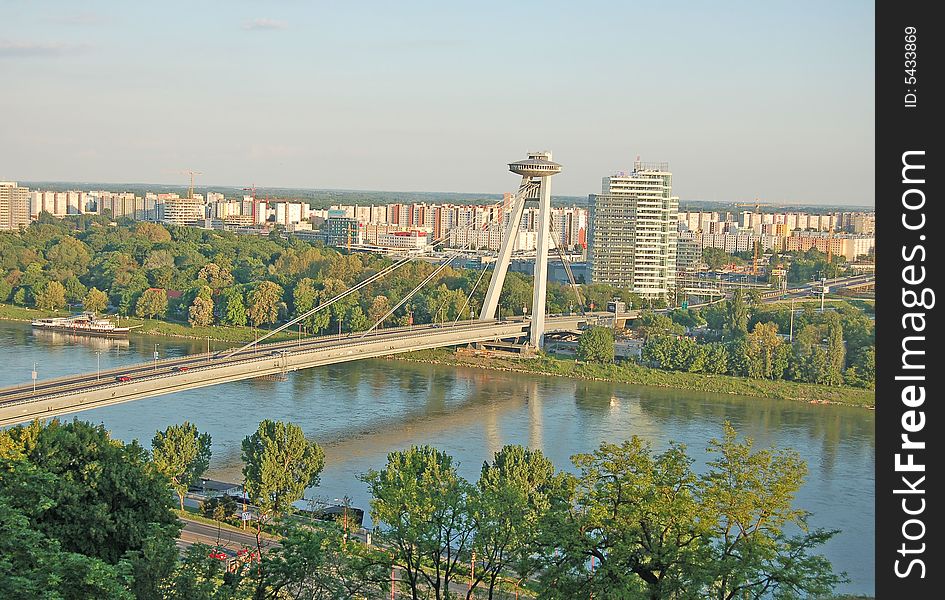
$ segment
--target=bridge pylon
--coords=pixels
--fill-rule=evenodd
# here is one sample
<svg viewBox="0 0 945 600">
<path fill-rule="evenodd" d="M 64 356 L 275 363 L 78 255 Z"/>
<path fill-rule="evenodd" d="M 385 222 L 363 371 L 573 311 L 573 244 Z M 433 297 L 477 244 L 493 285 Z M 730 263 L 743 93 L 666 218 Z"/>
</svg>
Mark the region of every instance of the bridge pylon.
<svg viewBox="0 0 945 600">
<path fill-rule="evenodd" d="M 511 214 L 480 316 L 483 320 L 495 318 L 499 299 L 519 232 L 526 202 L 533 200 L 538 202 L 537 245 L 536 260 L 534 272 L 534 290 L 531 310 L 532 318 L 528 344 L 539 349 L 543 343 L 548 266 L 547 262 L 551 239 L 551 176 L 560 172 L 562 166 L 551 161 L 552 152 L 530 152 L 526 160 L 509 163 L 509 170 L 523 177 L 518 191 L 511 199 Z"/>
</svg>

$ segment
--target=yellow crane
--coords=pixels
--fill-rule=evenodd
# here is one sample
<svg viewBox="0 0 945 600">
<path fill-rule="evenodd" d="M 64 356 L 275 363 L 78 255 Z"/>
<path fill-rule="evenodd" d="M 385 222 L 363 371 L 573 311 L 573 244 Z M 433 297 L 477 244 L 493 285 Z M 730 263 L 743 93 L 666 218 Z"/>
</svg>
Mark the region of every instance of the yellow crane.
<svg viewBox="0 0 945 600">
<path fill-rule="evenodd" d="M 190 174 L 190 186 L 188 192 L 188 198 L 193 200 L 194 190 L 194 175 L 202 175 L 203 173 L 198 171 L 192 170 L 182 170 L 181 174 Z"/>
</svg>

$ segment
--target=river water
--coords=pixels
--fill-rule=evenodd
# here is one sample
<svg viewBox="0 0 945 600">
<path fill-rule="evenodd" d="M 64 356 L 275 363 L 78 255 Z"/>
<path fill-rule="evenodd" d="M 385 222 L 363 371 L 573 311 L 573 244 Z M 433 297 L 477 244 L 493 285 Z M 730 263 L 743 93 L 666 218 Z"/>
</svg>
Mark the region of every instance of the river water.
<svg viewBox="0 0 945 600">
<path fill-rule="evenodd" d="M 670 441 L 684 442 L 700 468 L 704 463 L 706 442 L 721 435 L 723 421 L 730 420 L 740 434 L 753 437 L 759 446 L 793 447 L 808 462 L 809 474 L 795 504 L 811 513 L 810 526 L 842 530 L 823 550 L 837 570 L 846 571 L 851 580 L 841 591 L 868 594 L 874 592 L 874 413 L 870 410 L 537 376 L 385 360 L 369 360 L 291 373 L 285 381 L 248 380 L 77 413 L 80 419 L 104 423 L 118 439 L 139 439 L 147 448 L 155 431 L 188 419 L 213 438 L 212 478 L 241 481 L 240 443 L 264 417 L 295 422 L 326 450 L 326 465 L 319 484 L 309 495 L 330 500 L 349 496 L 355 506 L 368 509 L 369 493 L 356 476 L 370 469 L 383 469 L 388 452 L 417 444 L 431 444 L 453 455 L 463 476 L 474 482 L 483 461 L 507 443 L 539 447 L 560 468 L 570 468 L 569 456 L 594 450 L 602 441 L 620 442 L 635 434 L 651 441 L 655 449 L 664 449 Z M 205 351 L 208 342 L 133 335 L 130 340 L 110 340 L 31 331 L 29 324 L 0 322 L 0 387 L 29 382 L 34 362 L 40 379 L 119 366 L 152 359 L 156 344 L 161 358 Z"/>
</svg>

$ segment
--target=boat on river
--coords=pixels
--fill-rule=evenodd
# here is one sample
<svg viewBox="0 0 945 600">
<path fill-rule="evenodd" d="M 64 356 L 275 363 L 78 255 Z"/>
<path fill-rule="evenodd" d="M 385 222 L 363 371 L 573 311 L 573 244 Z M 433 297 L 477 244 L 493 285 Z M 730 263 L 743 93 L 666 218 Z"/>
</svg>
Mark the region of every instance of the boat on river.
<svg viewBox="0 0 945 600">
<path fill-rule="evenodd" d="M 133 329 L 139 326 L 120 327 L 107 318 L 100 317 L 93 313 L 88 312 L 68 317 L 59 317 L 35 319 L 31 323 L 32 327 L 38 330 L 64 332 L 73 334 L 109 337 L 124 337 Z"/>
</svg>

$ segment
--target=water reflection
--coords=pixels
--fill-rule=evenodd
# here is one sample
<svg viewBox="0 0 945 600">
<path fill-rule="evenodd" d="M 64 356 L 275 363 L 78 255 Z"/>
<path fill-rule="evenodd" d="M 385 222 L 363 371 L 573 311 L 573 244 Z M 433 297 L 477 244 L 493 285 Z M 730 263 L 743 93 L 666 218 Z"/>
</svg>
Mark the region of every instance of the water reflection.
<svg viewBox="0 0 945 600">
<path fill-rule="evenodd" d="M 760 446 L 794 447 L 809 464 L 810 474 L 798 497 L 799 506 L 814 513 L 811 525 L 843 530 L 824 550 L 828 557 L 854 580 L 845 590 L 862 594 L 873 592 L 873 509 L 874 412 L 859 409 L 518 374 L 387 360 L 368 360 L 290 373 L 285 381 L 247 380 L 83 412 L 79 418 L 104 423 L 119 439 L 141 439 L 146 446 L 156 430 L 188 419 L 213 437 L 212 477 L 241 480 L 240 442 L 265 418 L 293 421 L 326 449 L 326 466 L 314 495 L 332 498 L 350 496 L 356 506 L 367 507 L 370 497 L 356 475 L 383 466 L 388 452 L 416 444 L 432 444 L 456 457 L 462 475 L 475 481 L 482 463 L 506 444 L 521 444 L 541 449 L 560 468 L 569 468 L 572 454 L 591 451 L 603 441 L 619 442 L 638 434 L 660 449 L 673 440 L 686 444 L 700 467 L 708 439 L 720 436 L 723 421 L 730 420 L 741 434 L 753 437 Z M 42 362 L 41 377 L 95 370 L 97 348 L 33 335 L 28 324 L 0 324 L 0 359 L 8 368 L 0 372 L 0 386 L 28 381 L 32 361 Z M 149 359 L 156 342 L 164 356 L 205 351 L 206 341 L 132 336 L 127 344 L 101 354 L 102 368 Z"/>
</svg>

